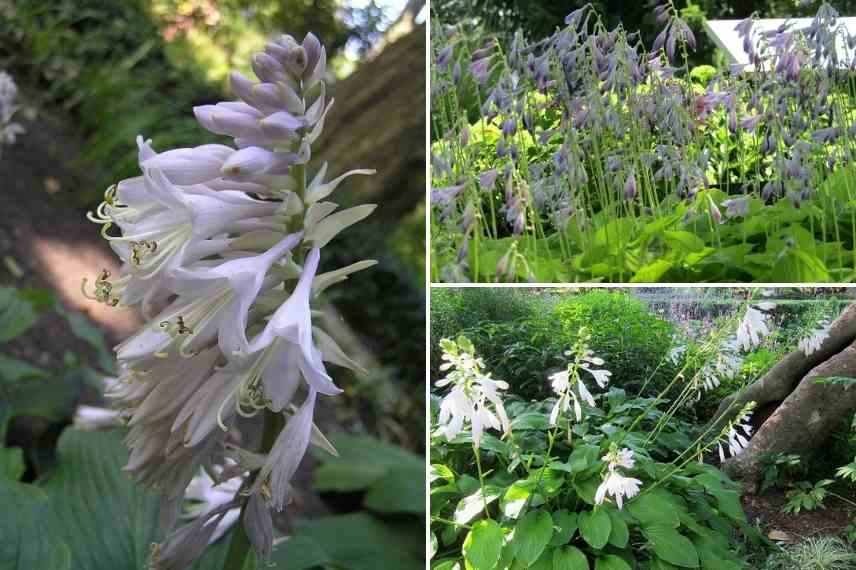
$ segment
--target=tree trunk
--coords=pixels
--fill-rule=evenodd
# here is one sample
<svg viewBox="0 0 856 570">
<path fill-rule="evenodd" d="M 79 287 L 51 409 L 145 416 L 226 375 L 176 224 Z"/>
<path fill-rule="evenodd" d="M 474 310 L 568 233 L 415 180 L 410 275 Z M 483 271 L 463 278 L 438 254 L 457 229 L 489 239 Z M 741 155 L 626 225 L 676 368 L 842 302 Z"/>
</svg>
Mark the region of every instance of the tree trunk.
<svg viewBox="0 0 856 570">
<path fill-rule="evenodd" d="M 721 429 L 747 402 L 754 401 L 759 406 L 784 400 L 795 388 L 806 374 L 814 368 L 840 352 L 856 339 L 856 304 L 847 307 L 841 315 L 830 326 L 829 334 L 818 350 L 807 356 L 801 349 L 789 353 L 759 380 L 736 394 L 724 398 L 714 416 L 717 428 Z"/>
<path fill-rule="evenodd" d="M 794 453 L 806 456 L 819 450 L 844 416 L 856 409 L 856 389 L 838 385 L 818 384 L 813 380 L 823 377 L 856 377 L 856 305 L 850 305 L 833 324 L 820 349 L 807 356 L 800 350 L 789 353 L 757 382 L 723 401 L 714 419 L 715 424 L 721 429 L 747 402 L 754 401 L 759 406 L 773 407 L 773 411 L 756 430 L 748 445 L 741 454 L 726 461 L 722 467 L 729 475 L 748 484 L 753 493 L 762 475 L 762 455 L 766 453 Z"/>
<path fill-rule="evenodd" d="M 846 414 L 856 409 L 856 389 L 847 386 L 819 384 L 813 380 L 823 377 L 856 377 L 856 341 L 842 351 L 814 368 L 803 378 L 795 388 L 763 423 L 742 453 L 728 460 L 723 466 L 726 472 L 735 479 L 740 479 L 754 487 L 761 478 L 763 466 L 760 457 L 766 453 L 792 453 L 808 456 L 822 449 L 825 442 Z"/>
</svg>

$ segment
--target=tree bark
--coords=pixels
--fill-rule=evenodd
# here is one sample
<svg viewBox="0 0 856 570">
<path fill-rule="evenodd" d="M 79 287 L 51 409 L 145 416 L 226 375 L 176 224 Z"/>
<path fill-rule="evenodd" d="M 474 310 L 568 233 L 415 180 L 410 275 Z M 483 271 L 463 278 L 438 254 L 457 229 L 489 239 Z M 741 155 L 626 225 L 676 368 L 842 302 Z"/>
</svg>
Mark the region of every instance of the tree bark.
<svg viewBox="0 0 856 570">
<path fill-rule="evenodd" d="M 823 377 L 856 377 L 856 341 L 833 357 L 815 367 L 807 374 L 761 426 L 742 453 L 726 461 L 723 465 L 724 470 L 732 477 L 743 481 L 754 487 L 760 479 L 763 466 L 761 460 L 764 453 L 794 453 L 806 456 L 821 450 L 824 443 L 837 426 L 841 418 L 856 408 L 856 388 L 838 385 L 818 384 L 813 380 Z"/>
<path fill-rule="evenodd" d="M 759 406 L 785 400 L 801 381 L 811 370 L 840 352 L 856 339 L 856 304 L 847 307 L 841 315 L 830 326 L 829 334 L 818 350 L 807 356 L 801 349 L 789 353 L 759 380 L 736 394 L 724 398 L 714 416 L 716 427 L 720 429 L 738 413 L 747 403 L 754 401 Z"/>
</svg>

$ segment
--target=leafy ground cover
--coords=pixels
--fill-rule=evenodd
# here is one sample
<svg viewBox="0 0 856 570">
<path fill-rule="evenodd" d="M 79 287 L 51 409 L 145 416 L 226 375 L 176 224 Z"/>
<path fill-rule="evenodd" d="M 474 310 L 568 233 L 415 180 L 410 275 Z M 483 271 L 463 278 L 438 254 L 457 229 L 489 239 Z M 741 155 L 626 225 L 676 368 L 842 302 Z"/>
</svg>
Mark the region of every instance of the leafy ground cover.
<svg viewBox="0 0 856 570">
<path fill-rule="evenodd" d="M 854 492 L 850 463 L 856 452 L 851 413 L 821 455 L 811 459 L 782 455 L 767 457 L 760 491 L 754 495 L 719 469 L 724 459 L 741 454 L 766 413 L 747 404 L 722 428 L 710 421 L 722 397 L 757 381 L 785 354 L 797 347 L 807 351 L 828 333 L 829 323 L 851 302 L 846 292 L 826 292 L 817 298 L 793 297 L 786 291 L 703 292 L 665 318 L 656 301 L 648 301 L 650 318 L 659 320 L 670 341 L 660 351 L 660 366 L 671 366 L 671 379 L 653 387 L 650 372 L 640 382 L 632 351 L 623 352 L 608 344 L 593 350 L 595 337 L 621 329 L 620 318 L 638 319 L 644 302 L 618 290 L 579 293 L 526 290 L 495 295 L 516 310 L 471 323 L 462 298 L 488 315 L 494 292 L 475 293 L 452 289 L 441 295 L 440 307 L 431 311 L 448 337 L 432 355 L 431 512 L 432 568 L 621 568 L 796 568 L 847 568 L 853 558 Z M 598 316 L 550 345 L 556 366 L 513 366 L 500 348 L 511 341 L 510 335 L 466 335 L 498 325 L 514 325 L 541 313 L 546 319 L 569 313 Z M 533 348 L 545 344 L 523 330 L 514 342 Z M 642 339 L 645 333 L 628 326 L 628 338 Z M 540 377 L 541 390 L 532 389 L 535 378 Z"/>
<path fill-rule="evenodd" d="M 432 279 L 437 281 L 632 282 L 850 282 L 856 275 L 856 216 L 852 162 L 854 123 L 853 39 L 839 23 L 836 10 L 823 3 L 805 34 L 785 25 L 769 34 L 759 33 L 750 17 L 738 26 L 756 68 L 689 66 L 688 57 L 697 41 L 690 27 L 669 2 L 652 8 L 663 29 L 651 47 L 643 46 L 632 29 L 606 29 L 595 9 L 584 7 L 568 15 L 563 27 L 545 39 L 527 40 L 521 30 L 507 46 L 468 22 L 432 28 Z"/>
</svg>

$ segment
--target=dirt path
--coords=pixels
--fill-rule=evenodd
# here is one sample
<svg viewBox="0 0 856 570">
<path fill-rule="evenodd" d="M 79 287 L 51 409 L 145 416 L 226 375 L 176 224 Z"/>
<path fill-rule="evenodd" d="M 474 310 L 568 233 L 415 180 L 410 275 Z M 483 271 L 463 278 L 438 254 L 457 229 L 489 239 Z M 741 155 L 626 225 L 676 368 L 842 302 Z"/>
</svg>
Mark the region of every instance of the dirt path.
<svg viewBox="0 0 856 570">
<path fill-rule="evenodd" d="M 15 117 L 28 131 L 12 146 L 4 147 L 0 156 L 0 285 L 55 291 L 57 297 L 66 307 L 83 313 L 102 328 L 111 345 L 125 337 L 138 326 L 140 319 L 134 311 L 113 309 L 86 299 L 80 292 L 83 277 L 93 279 L 103 267 L 116 273 L 118 266 L 115 257 L 98 233 L 99 227 L 85 219 L 85 213 L 75 205 L 75 190 L 91 183 L 79 168 L 75 169 L 72 163 L 85 142 L 76 136 L 69 120 L 51 110 L 27 108 Z M 41 366 L 51 367 L 66 349 L 74 350 L 80 346 L 68 331 L 66 322 L 58 315 L 46 314 L 22 339 L 2 349 Z"/>
</svg>

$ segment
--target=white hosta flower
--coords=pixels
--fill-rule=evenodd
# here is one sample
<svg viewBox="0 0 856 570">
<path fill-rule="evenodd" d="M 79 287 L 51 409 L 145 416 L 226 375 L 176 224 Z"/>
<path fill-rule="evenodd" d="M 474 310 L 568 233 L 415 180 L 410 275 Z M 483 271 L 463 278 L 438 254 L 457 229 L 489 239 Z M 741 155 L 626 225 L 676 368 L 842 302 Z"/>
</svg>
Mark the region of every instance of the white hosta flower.
<svg viewBox="0 0 856 570">
<path fill-rule="evenodd" d="M 634 467 L 636 461 L 632 458 L 634 454 L 632 450 L 625 448 L 610 451 L 607 455 L 603 456 L 602 460 L 608 463 L 608 468 L 613 470 L 619 467 L 630 469 Z"/>
<path fill-rule="evenodd" d="M 803 351 L 806 356 L 808 356 L 820 349 L 824 341 L 828 338 L 831 325 L 829 319 L 825 319 L 820 322 L 820 327 L 814 330 L 807 336 L 801 339 L 798 343 L 799 350 Z"/>
<path fill-rule="evenodd" d="M 201 127 L 234 137 L 234 146 L 214 144 L 155 152 L 150 142 L 137 137 L 141 175 L 111 186 L 91 220 L 103 225 L 102 233 L 123 263 L 118 277 L 103 271 L 86 295 L 108 305 L 140 306 L 148 322 L 116 348 L 122 377 L 106 394 L 128 421 L 129 471 L 140 484 L 156 488 L 162 495 L 161 519 L 166 537 L 151 557 L 154 568 L 185 568 L 244 506 L 244 528 L 258 556 L 267 557 L 274 541 L 270 507 L 281 509 L 290 496 L 290 482 L 310 443 L 336 453 L 312 421 L 317 397 L 340 394 L 323 362 L 360 369 L 324 329 L 323 320 L 313 326 L 312 300 L 328 287 L 375 263 L 369 259 L 318 274 L 322 248 L 341 231 L 366 217 L 375 207 L 363 204 L 334 214 L 337 204 L 320 201 L 352 174 L 373 174 L 373 170 L 357 169 L 325 182 L 326 164 L 310 177 L 311 144 L 321 135 L 329 105 L 323 80 L 326 70 L 326 51 L 311 33 L 300 44 L 288 35 L 274 39 L 251 61 L 260 83 L 233 74 L 233 88 L 241 100 L 194 108 Z M 176 528 L 183 499 L 195 492 L 190 485 L 201 469 L 214 474 L 226 455 L 235 460 L 220 475 L 246 475 L 239 488 L 225 487 L 221 502 L 192 522 Z M 484 383 L 473 415 L 474 431 L 507 422 L 504 412 L 483 405 L 497 398 L 495 387 Z M 240 449 L 233 442 L 260 442 L 262 426 L 281 413 L 290 418 L 271 449 Z M 267 422 L 243 422 L 240 418 L 265 413 Z M 100 419 L 91 411 L 83 410 L 80 421 Z"/>
<path fill-rule="evenodd" d="M 608 494 L 615 498 L 614 499 L 619 509 L 623 509 L 623 502 L 625 498 L 630 499 L 638 494 L 642 481 L 638 479 L 624 476 L 616 471 L 608 470 L 605 478 L 598 488 L 595 495 L 595 500 L 596 504 L 602 504 Z"/>
<path fill-rule="evenodd" d="M 764 302 L 754 306 L 749 306 L 737 330 L 737 342 L 745 352 L 760 345 L 763 338 L 771 334 L 771 330 L 767 321 L 770 316 L 766 313 L 775 308 L 775 303 Z"/>
<path fill-rule="evenodd" d="M 95 431 L 103 429 L 122 425 L 121 413 L 116 410 L 87 405 L 81 405 L 76 408 L 73 420 L 74 425 L 77 429 L 85 431 Z"/>
<path fill-rule="evenodd" d="M 16 140 L 17 136 L 25 132 L 23 127 L 19 124 L 12 121 L 12 117 L 18 109 L 16 101 L 18 93 L 18 89 L 11 76 L 4 71 L 0 71 L 0 147 L 13 144 Z"/>
<path fill-rule="evenodd" d="M 245 479 L 241 476 L 237 476 L 221 481 L 214 481 L 206 471 L 201 470 L 191 481 L 185 492 L 185 498 L 193 502 L 184 514 L 185 518 L 195 518 L 206 515 L 233 501 Z M 238 519 L 240 514 L 240 507 L 233 507 L 228 509 L 209 539 L 209 544 L 216 541 L 225 534 Z M 212 471 L 218 476 L 225 471 L 223 467 L 215 466 Z"/>
<path fill-rule="evenodd" d="M 753 430 L 752 425 L 749 423 L 753 412 L 750 410 L 742 414 L 742 416 L 730 424 L 727 435 L 727 442 L 728 456 L 733 457 L 739 455 L 745 448 L 748 444 Z M 718 452 L 720 461 L 724 462 L 727 456 L 723 447 L 722 443 L 718 443 Z"/>
<path fill-rule="evenodd" d="M 629 499 L 637 495 L 642 484 L 641 480 L 631 477 L 627 477 L 620 473 L 619 468 L 632 468 L 635 463 L 632 450 L 626 449 L 613 449 L 601 459 L 607 463 L 607 468 L 605 476 L 595 493 L 595 504 L 602 504 L 608 495 L 613 497 L 619 509 L 623 509 L 623 502 L 625 498 Z"/>
<path fill-rule="evenodd" d="M 612 374 L 609 370 L 601 369 L 594 369 L 584 364 L 580 367 L 588 372 L 594 377 L 596 382 L 600 388 L 605 388 L 607 385 Z"/>
<path fill-rule="evenodd" d="M 560 415 L 568 412 L 573 404 L 575 419 L 579 422 L 582 418 L 582 410 L 581 401 L 592 407 L 596 406 L 596 401 L 579 375 L 578 370 L 582 369 L 593 375 L 600 388 L 605 388 L 611 375 L 610 371 L 603 369 L 596 369 L 591 366 L 601 366 L 605 364 L 604 360 L 593 355 L 591 350 L 583 348 L 575 358 L 574 364 L 569 364 L 565 370 L 554 373 L 549 378 L 553 391 L 557 394 L 558 398 L 551 411 L 549 422 L 551 426 L 555 426 Z M 566 351 L 564 355 L 569 356 L 576 354 L 572 351 Z"/>
<path fill-rule="evenodd" d="M 474 447 L 480 447 L 485 429 L 501 430 L 505 433 L 510 432 L 510 423 L 501 398 L 500 391 L 509 388 L 506 382 L 493 379 L 482 372 L 483 362 L 465 350 L 459 350 L 455 344 L 455 353 L 445 351 L 442 357 L 446 362 L 441 366 L 441 370 L 452 370 L 447 376 L 434 384 L 439 387 L 453 386 L 441 402 L 438 420 L 439 424 L 438 432 L 449 440 L 453 439 L 463 430 L 466 421 L 470 421 Z"/>
</svg>

